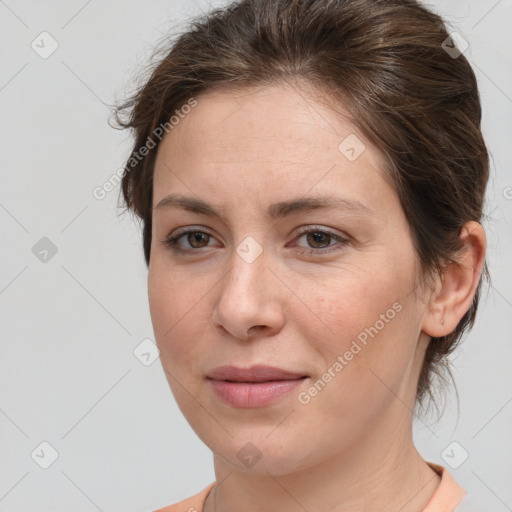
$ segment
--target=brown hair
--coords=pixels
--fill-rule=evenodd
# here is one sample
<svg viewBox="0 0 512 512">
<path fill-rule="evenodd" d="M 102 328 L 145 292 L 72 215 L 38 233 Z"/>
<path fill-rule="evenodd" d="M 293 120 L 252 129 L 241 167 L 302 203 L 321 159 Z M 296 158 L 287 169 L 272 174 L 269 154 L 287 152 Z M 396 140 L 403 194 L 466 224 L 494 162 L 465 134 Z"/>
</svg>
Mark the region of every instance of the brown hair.
<svg viewBox="0 0 512 512">
<path fill-rule="evenodd" d="M 449 36 L 442 19 L 413 0 L 241 0 L 192 20 L 189 28 L 165 47 L 166 55 L 153 68 L 149 78 L 128 100 L 116 108 L 116 120 L 121 127 L 134 129 L 135 143 L 122 179 L 122 192 L 125 204 L 143 221 L 143 243 L 145 259 L 149 266 L 151 239 L 153 170 L 158 144 L 142 159 L 139 151 L 170 118 L 190 98 L 217 87 L 245 87 L 291 80 L 305 83 L 326 91 L 350 113 L 352 122 L 382 151 L 388 163 L 387 175 L 394 185 L 409 223 L 414 244 L 425 280 L 442 273 L 447 263 L 454 261 L 462 246 L 459 237 L 463 224 L 472 220 L 480 222 L 488 174 L 488 153 L 480 130 L 481 108 L 475 75 L 464 55 L 446 51 Z M 463 333 L 473 326 L 482 282 L 481 278 L 473 302 L 453 333 L 430 341 L 419 378 L 416 396 L 417 404 L 422 405 L 425 395 L 433 396 L 433 376 L 443 378 L 443 368 L 451 375 L 446 357 L 456 348 Z M 488 277 L 487 263 L 482 274 Z"/>
</svg>

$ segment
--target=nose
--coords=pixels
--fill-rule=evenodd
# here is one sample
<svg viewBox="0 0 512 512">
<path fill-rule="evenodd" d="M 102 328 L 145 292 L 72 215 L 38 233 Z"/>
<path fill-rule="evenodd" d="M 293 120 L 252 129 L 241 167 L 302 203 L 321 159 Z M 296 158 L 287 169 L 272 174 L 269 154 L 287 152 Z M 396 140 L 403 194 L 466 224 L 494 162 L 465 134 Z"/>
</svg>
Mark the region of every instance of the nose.
<svg viewBox="0 0 512 512">
<path fill-rule="evenodd" d="M 264 252 L 255 261 L 248 263 L 234 251 L 231 268 L 222 280 L 218 289 L 219 296 L 214 309 L 213 318 L 215 328 L 221 330 L 224 335 L 228 333 L 239 340 L 246 340 L 260 333 L 270 337 L 281 330 L 285 322 L 280 293 L 285 293 L 279 281 L 268 267 Z"/>
</svg>

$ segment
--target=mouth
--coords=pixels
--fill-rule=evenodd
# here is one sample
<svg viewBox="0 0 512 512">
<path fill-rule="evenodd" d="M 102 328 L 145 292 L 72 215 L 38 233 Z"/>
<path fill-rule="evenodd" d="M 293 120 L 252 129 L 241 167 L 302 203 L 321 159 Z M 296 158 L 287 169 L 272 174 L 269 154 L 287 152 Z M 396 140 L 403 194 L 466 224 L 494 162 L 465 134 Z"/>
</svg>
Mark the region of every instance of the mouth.
<svg viewBox="0 0 512 512">
<path fill-rule="evenodd" d="M 303 374 L 269 366 L 254 366 L 247 369 L 231 366 L 221 366 L 208 373 L 207 377 L 217 397 L 230 406 L 238 408 L 251 408 L 268 406 L 278 401 L 300 385 L 309 377 Z"/>
<path fill-rule="evenodd" d="M 246 369 L 233 366 L 221 366 L 214 369 L 207 374 L 207 378 L 212 380 L 234 382 L 257 383 L 262 382 L 298 380 L 309 376 L 302 373 L 294 372 L 270 366 L 257 365 Z"/>
</svg>

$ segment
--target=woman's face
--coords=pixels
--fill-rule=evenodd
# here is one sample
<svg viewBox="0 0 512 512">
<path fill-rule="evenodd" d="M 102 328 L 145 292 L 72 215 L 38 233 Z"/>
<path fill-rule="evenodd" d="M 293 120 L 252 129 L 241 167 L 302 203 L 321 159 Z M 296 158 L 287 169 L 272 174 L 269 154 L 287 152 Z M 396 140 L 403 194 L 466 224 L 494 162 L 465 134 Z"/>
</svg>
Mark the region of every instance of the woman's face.
<svg viewBox="0 0 512 512">
<path fill-rule="evenodd" d="M 302 91 L 281 84 L 236 93 L 224 90 L 197 96 L 197 103 L 164 138 L 158 150 L 154 180 L 152 241 L 148 285 L 151 316 L 164 370 L 180 409 L 201 439 L 230 465 L 242 470 L 279 475 L 312 466 L 337 454 L 348 456 L 378 441 L 409 432 L 417 380 L 428 336 L 421 329 L 427 305 L 418 286 L 418 265 L 406 219 L 395 191 L 383 177 L 383 158 L 347 119 Z M 270 373 L 238 374 L 239 383 L 226 383 L 224 374 L 210 380 L 214 369 L 228 365 L 244 370 L 263 365 L 293 373 L 288 378 Z M 171 194 L 209 205 L 202 209 L 165 198 Z M 312 206 L 306 200 L 332 199 L 332 206 Z M 164 243 L 168 238 L 175 238 L 176 247 Z M 255 384 L 256 378 L 273 382 Z"/>
</svg>

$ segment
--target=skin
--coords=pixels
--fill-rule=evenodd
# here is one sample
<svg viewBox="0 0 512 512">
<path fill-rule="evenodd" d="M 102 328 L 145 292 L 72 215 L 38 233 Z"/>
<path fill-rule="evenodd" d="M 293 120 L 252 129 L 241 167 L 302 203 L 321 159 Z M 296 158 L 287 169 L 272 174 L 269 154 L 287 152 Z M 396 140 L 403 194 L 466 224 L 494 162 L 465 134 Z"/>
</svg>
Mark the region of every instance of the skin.
<svg viewBox="0 0 512 512">
<path fill-rule="evenodd" d="M 419 373 L 429 337 L 451 333 L 473 300 L 485 253 L 485 234 L 477 222 L 468 223 L 462 235 L 468 249 L 433 287 L 424 287 L 406 218 L 394 189 L 384 177 L 384 158 L 344 116 L 303 88 L 280 84 L 239 91 L 221 90 L 201 94 L 196 107 L 164 138 L 158 150 L 154 179 L 153 226 L 148 285 L 151 316 L 165 374 L 180 409 L 196 433 L 213 452 L 217 486 L 207 501 L 203 512 L 266 511 L 422 511 L 441 481 L 416 450 L 412 438 L 412 413 Z M 269 407 L 236 409 L 218 400 L 205 376 L 212 369 L 225 363 L 245 367 L 255 364 L 266 364 L 309 375 L 300 388 Z M 308 390 L 366 328 L 375 324 L 397 301 L 402 308 L 322 390 L 305 405 L 297 401 L 298 392 Z M 345 209 L 302 211 L 281 219 L 270 219 L 264 214 L 269 203 L 328 194 L 359 201 L 372 210 L 372 215 Z M 201 199 L 224 210 L 224 220 L 174 207 L 154 208 L 170 192 Z M 195 243 L 184 235 L 178 243 L 190 253 L 175 253 L 162 242 L 185 226 L 211 234 Z M 356 134 L 367 147 L 355 161 L 349 161 L 337 147 L 349 134 Z M 235 249 L 248 236 L 254 237 L 264 251 L 250 264 Z M 236 455 L 248 441 L 257 447 L 262 459 L 248 469 Z M 301 226 L 336 234 L 349 240 L 344 244 L 327 235 L 317 241 L 297 231 Z M 308 249 L 326 250 L 335 247 L 330 253 L 306 254 Z"/>
</svg>

